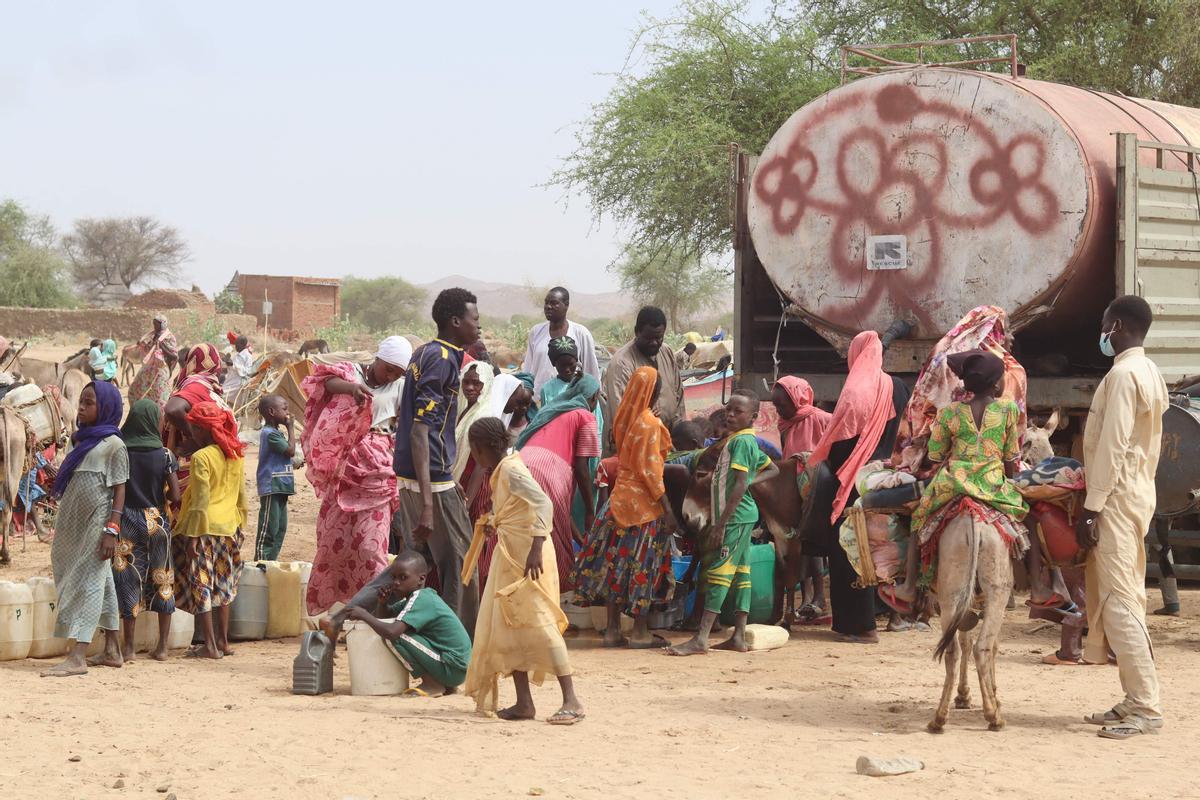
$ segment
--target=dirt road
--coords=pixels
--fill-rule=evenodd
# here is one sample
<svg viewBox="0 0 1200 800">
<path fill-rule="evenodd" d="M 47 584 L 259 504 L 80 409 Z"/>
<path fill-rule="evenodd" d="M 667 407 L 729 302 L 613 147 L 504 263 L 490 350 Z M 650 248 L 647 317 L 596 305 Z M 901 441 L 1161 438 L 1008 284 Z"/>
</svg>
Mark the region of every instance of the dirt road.
<svg viewBox="0 0 1200 800">
<path fill-rule="evenodd" d="M 288 693 L 296 640 L 241 643 L 235 656 L 220 663 L 140 660 L 120 670 L 94 670 L 88 677 L 53 681 L 36 677 L 44 662 L 0 663 L 0 707 L 6 739 L 0 777 L 4 797 L 23 798 L 270 798 L 522 798 L 864 797 L 868 792 L 892 798 L 1078 797 L 1098 791 L 1115 796 L 1200 797 L 1200 782 L 1192 768 L 1200 733 L 1200 592 L 1187 592 L 1183 620 L 1153 618 L 1151 624 L 1169 717 L 1163 734 L 1125 743 L 1102 741 L 1080 716 L 1108 708 L 1119 696 L 1118 672 L 1112 667 L 1045 667 L 1038 661 L 1057 646 L 1057 629 L 1038 630 L 1019 610 L 1007 616 L 997 678 L 1007 729 L 990 734 L 978 708 L 953 712 L 946 734 L 934 737 L 924 730 L 940 687 L 943 669 L 931 661 L 933 634 L 883 634 L 881 645 L 866 647 L 835 643 L 828 631 L 795 632 L 788 647 L 767 653 L 675 659 L 651 652 L 602 650 L 594 633 L 581 634 L 569 642 L 588 719 L 574 728 L 553 728 L 543 723 L 507 723 L 475 717 L 471 702 L 460 697 L 431 700 L 351 697 L 345 655 L 336 666 L 336 694 L 312 699 Z M 310 560 L 314 551 L 316 502 L 300 475 L 283 558 Z M 859 755 L 912 755 L 927 763 L 923 772 L 883 780 L 856 776 L 854 762 Z M 15 564 L 0 573 L 6 581 L 50 572 L 49 546 L 14 544 Z M 543 717 L 556 708 L 557 689 L 551 684 L 534 691 Z"/>
</svg>

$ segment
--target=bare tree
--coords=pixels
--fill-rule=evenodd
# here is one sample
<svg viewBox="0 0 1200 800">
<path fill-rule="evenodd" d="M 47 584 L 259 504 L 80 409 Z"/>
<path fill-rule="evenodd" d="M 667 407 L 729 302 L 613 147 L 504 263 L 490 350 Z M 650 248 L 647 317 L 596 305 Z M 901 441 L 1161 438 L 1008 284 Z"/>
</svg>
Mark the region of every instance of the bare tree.
<svg viewBox="0 0 1200 800">
<path fill-rule="evenodd" d="M 191 256 L 188 246 L 175 229 L 148 216 L 122 218 L 81 219 L 76 221 L 73 232 L 63 237 L 63 248 L 71 263 L 72 275 L 77 285 L 84 290 L 100 289 L 107 286 L 122 285 L 130 292 L 135 285 L 144 286 L 158 282 L 171 282 L 179 277 L 181 264 Z"/>
</svg>

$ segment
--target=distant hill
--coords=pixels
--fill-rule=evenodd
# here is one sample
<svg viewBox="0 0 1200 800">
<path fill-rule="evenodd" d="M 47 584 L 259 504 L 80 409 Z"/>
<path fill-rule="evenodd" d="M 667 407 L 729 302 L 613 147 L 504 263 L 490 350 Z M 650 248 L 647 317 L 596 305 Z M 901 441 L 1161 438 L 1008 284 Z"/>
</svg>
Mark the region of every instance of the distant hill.
<svg viewBox="0 0 1200 800">
<path fill-rule="evenodd" d="M 516 315 L 542 317 L 542 300 L 545 287 L 535 287 L 485 281 L 454 275 L 421 286 L 427 290 L 431 297 L 446 288 L 459 287 L 469 290 L 478 297 L 481 316 L 508 319 Z M 571 316 L 578 320 L 605 319 L 619 319 L 633 316 L 637 309 L 636 303 L 626 294 L 619 292 L 595 293 L 571 292 Z"/>
</svg>

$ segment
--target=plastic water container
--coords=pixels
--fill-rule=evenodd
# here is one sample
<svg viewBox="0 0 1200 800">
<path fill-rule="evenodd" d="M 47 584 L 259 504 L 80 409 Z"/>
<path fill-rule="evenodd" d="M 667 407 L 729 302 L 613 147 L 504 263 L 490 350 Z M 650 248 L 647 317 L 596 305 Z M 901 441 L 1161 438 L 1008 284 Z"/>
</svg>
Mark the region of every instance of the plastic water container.
<svg viewBox="0 0 1200 800">
<path fill-rule="evenodd" d="M 751 545 L 749 549 L 749 561 L 751 572 L 751 601 L 748 622 L 756 624 L 770 624 L 774 605 L 774 587 L 776 559 L 774 545 L 768 544 Z M 735 612 L 734 595 L 731 589 L 722 610 L 721 620 L 724 625 L 733 625 Z"/>
<path fill-rule="evenodd" d="M 365 623 L 356 621 L 347 624 L 346 638 L 352 695 L 380 696 L 402 694 L 409 686 L 409 674 L 381 637 Z"/>
<path fill-rule="evenodd" d="M 5 581 L 0 581 L 0 661 L 23 659 L 28 657 L 34 637 L 33 591 L 28 584 Z"/>
<path fill-rule="evenodd" d="M 135 652 L 150 652 L 157 647 L 159 635 L 159 622 L 158 613 L 144 610 L 137 616 L 135 626 Z M 191 644 L 195 628 L 195 619 L 193 615 L 177 609 L 170 615 L 171 619 L 167 643 L 168 650 L 186 648 Z"/>
<path fill-rule="evenodd" d="M 59 657 L 65 654 L 69 646 L 69 640 L 53 636 L 57 617 L 57 594 L 53 579 L 46 577 L 31 577 L 26 582 L 32 592 L 33 635 L 28 657 L 41 659 Z"/>
<path fill-rule="evenodd" d="M 317 695 L 331 692 L 333 688 L 333 645 L 325 635 L 318 631 L 306 631 L 301 638 L 300 652 L 294 660 L 292 693 L 302 695 Z"/>
<path fill-rule="evenodd" d="M 242 571 L 237 594 L 230 608 L 229 629 L 229 637 L 234 640 L 261 640 L 265 637 L 268 621 L 269 593 L 266 566 L 261 562 L 247 564 Z"/>
<path fill-rule="evenodd" d="M 757 624 L 747 624 L 746 629 L 746 641 L 750 651 L 770 650 L 782 647 L 789 642 L 790 636 L 788 631 L 780 626 Z"/>
<path fill-rule="evenodd" d="M 305 604 L 304 600 L 301 568 L 297 562 L 266 562 L 267 567 L 266 574 L 268 585 L 268 619 L 265 638 L 288 638 L 299 636 L 304 629 Z"/>
<path fill-rule="evenodd" d="M 303 630 L 314 631 L 319 630 L 319 623 L 320 615 L 312 616 L 307 613 L 307 589 L 312 570 L 312 566 L 311 562 L 301 562 L 294 562 L 299 565 L 301 577 L 301 588 L 300 592 L 301 600 L 301 611 L 303 622 Z"/>
<path fill-rule="evenodd" d="M 593 630 L 594 626 L 590 609 L 568 602 L 562 602 L 560 606 L 567 618 L 569 623 L 579 630 Z"/>
<path fill-rule="evenodd" d="M 608 623 L 607 610 L 606 606 L 591 606 L 588 610 L 590 615 L 592 626 L 596 631 L 605 631 Z M 622 634 L 628 635 L 633 630 L 634 622 L 633 618 L 625 614 L 621 614 L 620 625 Z"/>
<path fill-rule="evenodd" d="M 4 395 L 3 403 L 14 408 L 21 417 L 27 422 L 34 434 L 36 444 L 41 448 L 57 440 L 60 428 L 60 415 L 52 400 L 44 394 L 41 388 L 33 384 L 26 384 Z"/>
</svg>

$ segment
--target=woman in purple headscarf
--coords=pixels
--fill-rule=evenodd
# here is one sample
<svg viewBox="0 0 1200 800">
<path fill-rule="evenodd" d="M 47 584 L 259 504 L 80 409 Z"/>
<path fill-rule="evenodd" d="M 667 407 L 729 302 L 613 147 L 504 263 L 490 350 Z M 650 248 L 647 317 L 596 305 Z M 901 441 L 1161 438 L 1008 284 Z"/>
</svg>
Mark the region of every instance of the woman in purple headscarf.
<svg viewBox="0 0 1200 800">
<path fill-rule="evenodd" d="M 73 448 L 60 467 L 52 492 L 59 500 L 56 533 L 51 555 L 58 600 L 58 614 L 54 635 L 74 641 L 65 661 L 43 672 L 42 677 L 61 677 L 86 674 L 89 665 L 121 667 L 119 607 L 110 562 L 115 553 L 125 497 L 125 484 L 129 476 L 128 456 L 118 428 L 123 410 L 120 392 L 114 385 L 103 381 L 90 383 L 81 394 L 78 410 L 78 429 L 73 438 Z M 98 628 L 105 632 L 105 649 L 99 656 L 85 660 L 86 651 Z"/>
</svg>

